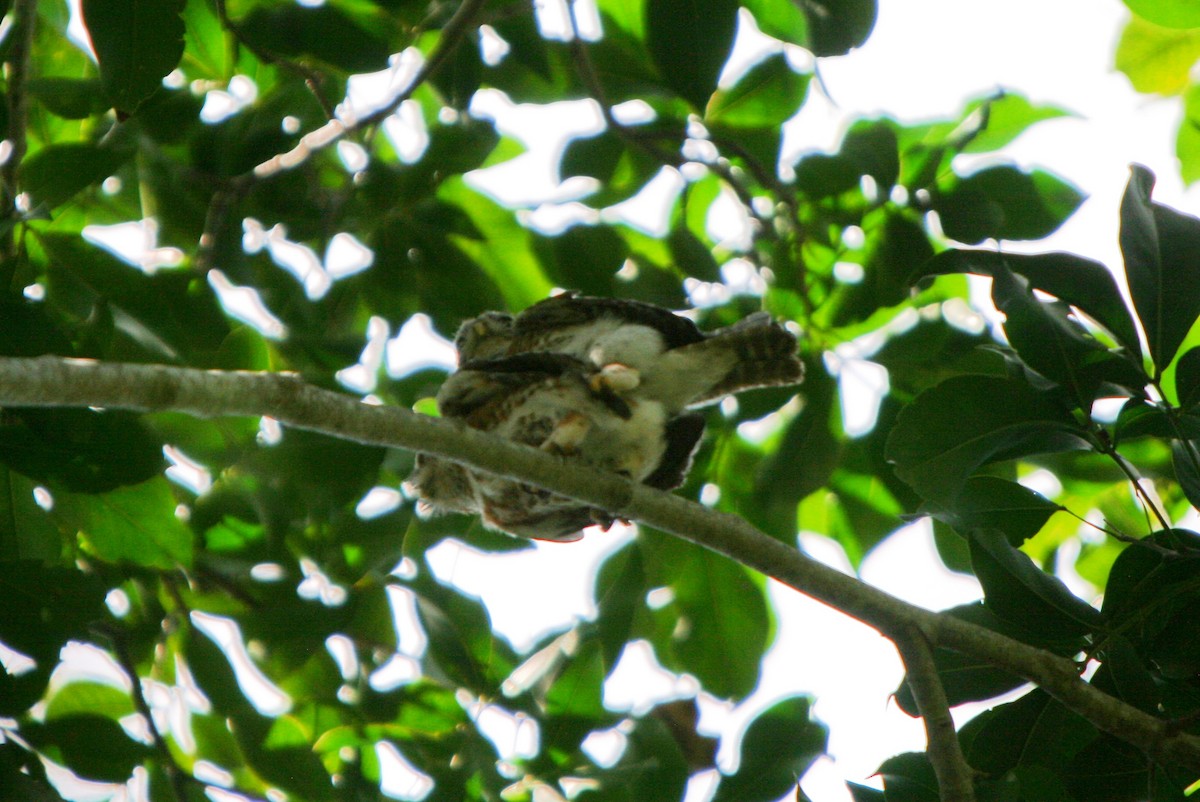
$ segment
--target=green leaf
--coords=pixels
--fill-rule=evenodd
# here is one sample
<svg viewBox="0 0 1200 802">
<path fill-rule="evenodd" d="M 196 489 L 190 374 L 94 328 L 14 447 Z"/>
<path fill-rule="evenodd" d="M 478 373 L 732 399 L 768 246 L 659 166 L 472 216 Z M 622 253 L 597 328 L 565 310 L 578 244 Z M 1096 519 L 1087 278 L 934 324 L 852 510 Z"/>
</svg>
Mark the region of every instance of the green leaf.
<svg viewBox="0 0 1200 802">
<path fill-rule="evenodd" d="M 708 102 L 705 113 L 705 121 L 736 127 L 780 126 L 796 113 L 804 101 L 811 76 L 795 72 L 783 54 L 775 54 L 763 59 L 728 89 L 718 89 Z"/>
<path fill-rule="evenodd" d="M 992 476 L 977 476 L 968 479 L 952 505 L 948 507 L 930 505 L 932 515 L 953 527 L 965 536 L 975 528 L 992 528 L 1002 530 L 1010 543 L 1017 546 L 1037 534 L 1053 514 L 1064 508 L 1016 482 Z"/>
<path fill-rule="evenodd" d="M 0 466 L 0 561 L 33 560 L 49 564 L 56 561 L 63 549 L 63 542 L 46 511 L 39 506 L 34 495 L 36 483 L 16 472 Z"/>
<path fill-rule="evenodd" d="M 1120 240 L 1130 292 L 1147 337 L 1150 354 L 1159 372 L 1169 364 L 1200 313 L 1200 220 L 1151 201 L 1151 193 L 1155 180 L 1153 172 L 1135 164 L 1121 206 Z"/>
<path fill-rule="evenodd" d="M 1126 6 L 1138 16 L 1158 25 L 1179 28 L 1193 28 L 1200 27 L 1200 9 L 1193 0 L 1124 0 Z"/>
<path fill-rule="evenodd" d="M 104 112 L 107 107 L 103 99 L 100 81 L 93 79 L 76 79 L 56 77 L 43 77 L 29 80 L 26 86 L 31 96 L 40 102 L 51 113 L 63 118 L 75 120 L 87 118 Z"/>
<path fill-rule="evenodd" d="M 1039 689 L 1035 689 L 1019 699 L 987 711 L 965 726 L 960 733 L 965 756 L 972 767 L 990 774 L 1000 774 L 1020 766 L 1043 766 L 1058 770 L 1097 736 L 1093 726 Z"/>
<path fill-rule="evenodd" d="M 925 753 L 903 753 L 887 759 L 877 768 L 877 774 L 883 778 L 886 800 L 896 799 L 905 802 L 936 802 L 940 799 L 937 780 L 932 767 Z"/>
<path fill-rule="evenodd" d="M 1200 56 L 1200 31 L 1175 29 L 1162 27 L 1135 16 L 1126 24 L 1116 48 L 1115 67 L 1128 77 L 1134 88 L 1139 92 L 1172 95 L 1180 94 L 1188 87 L 1190 70 Z"/>
<path fill-rule="evenodd" d="M 646 0 L 646 42 L 652 58 L 664 83 L 698 110 L 704 110 L 717 86 L 717 80 L 731 51 L 735 34 L 738 3 L 734 0 Z"/>
<path fill-rule="evenodd" d="M 1068 111 L 1056 106 L 1032 103 L 1022 95 L 1005 91 L 998 96 L 973 101 L 964 108 L 964 119 L 977 112 L 986 116 L 981 128 L 961 150 L 965 153 L 983 153 L 996 151 L 1009 144 L 1036 123 L 1072 115 Z"/>
<path fill-rule="evenodd" d="M 120 486 L 140 483 L 159 473 L 164 466 L 161 442 L 134 414 L 116 411 L 97 412 L 86 409 L 10 409 L 0 421 L 0 462 L 36 481 L 82 493 L 104 492 Z"/>
<path fill-rule="evenodd" d="M 805 46 L 809 38 L 807 20 L 799 5 L 791 0 L 748 0 L 742 5 L 751 12 L 759 29 L 766 34 L 787 43 Z"/>
<path fill-rule="evenodd" d="M 6 601 L 0 608 L 0 642 L 34 660 L 36 664 L 34 671 L 18 676 L 11 675 L 6 671 L 0 672 L 0 716 L 18 716 L 40 698 L 52 671 L 58 663 L 59 653 L 69 640 L 86 638 L 93 622 L 107 617 L 104 600 L 107 589 L 98 577 L 69 569 L 43 566 L 40 562 L 22 560 L 13 562 L 0 562 L 0 597 Z"/>
<path fill-rule="evenodd" d="M 1177 362 L 1175 372 L 1175 390 L 1179 406 L 1182 410 L 1188 410 L 1200 403 L 1200 348 L 1194 348 L 1182 354 Z"/>
<path fill-rule="evenodd" d="M 50 720 L 43 724 L 29 723 L 21 726 L 21 735 L 40 751 L 64 765 L 83 778 L 107 782 L 124 782 L 130 778 L 132 771 L 152 754 L 151 747 L 132 741 L 116 721 L 102 716 L 86 714 L 76 714 Z"/>
<path fill-rule="evenodd" d="M 1067 637 L 1086 634 L 1099 627 L 1101 620 L 1100 612 L 1072 594 L 1060 580 L 1037 567 L 1030 558 L 1013 547 L 1000 530 L 980 528 L 970 534 L 971 556 L 975 573 L 983 587 L 987 606 L 1001 617 L 1023 625 L 1035 633 L 1053 637 Z"/>
<path fill-rule="evenodd" d="M 288 3 L 266 7 L 259 5 L 238 23 L 239 34 L 256 47 L 284 56 L 313 58 L 350 73 L 364 73 L 386 69 L 389 53 L 388 44 L 373 30 L 365 28 L 340 8 L 324 4 L 314 7 Z"/>
<path fill-rule="evenodd" d="M 736 774 L 722 777 L 713 802 L 774 802 L 795 787 L 813 762 L 824 753 L 827 740 L 827 729 L 811 719 L 810 700 L 803 697 L 792 697 L 778 702 L 751 722 L 741 742 L 741 758 Z"/>
<path fill-rule="evenodd" d="M 1104 386 L 1106 395 L 1113 393 L 1108 387 L 1115 387 L 1129 393 L 1141 393 L 1149 380 L 1138 365 L 1105 348 L 1076 320 L 1071 317 L 1069 308 L 1058 302 L 1047 302 L 1036 299 L 1026 280 L 1017 276 L 1001 263 L 994 273 L 992 295 L 997 308 L 1006 315 L 1005 331 L 1010 343 L 1024 362 L 1039 373 L 1066 388 L 1080 409 L 1088 411 Z"/>
<path fill-rule="evenodd" d="M 22 188 L 31 195 L 35 204 L 42 204 L 51 209 L 58 207 L 86 188 L 95 185 L 112 175 L 132 156 L 129 149 L 80 143 L 53 144 L 41 149 L 22 162 L 19 169 L 19 178 Z"/>
<path fill-rule="evenodd" d="M 1088 448 L 1087 434 L 1066 410 L 1024 382 L 1000 377 L 967 375 L 952 378 L 921 394 L 901 412 L 887 442 L 886 457 L 896 465 L 896 474 L 928 500 L 952 504 L 972 472 L 985 464 L 1035 454 Z"/>
<path fill-rule="evenodd" d="M 957 181 L 947 189 L 934 196 L 933 205 L 939 215 L 945 235 L 961 242 L 975 244 L 987 239 L 1033 240 L 1043 238 L 1054 232 L 1083 202 L 1085 196 L 1072 185 L 1048 172 L 1038 170 L 1028 173 L 1012 166 L 1000 165 L 983 169 Z"/>
<path fill-rule="evenodd" d="M 111 685 L 88 681 L 73 681 L 59 688 L 50 699 L 45 712 L 45 717 L 47 721 L 74 715 L 91 714 L 107 717 L 115 721 L 135 712 L 133 702 L 128 692 Z"/>
<path fill-rule="evenodd" d="M 1172 459 L 1176 480 L 1188 501 L 1195 507 L 1200 508 L 1200 440 L 1193 439 L 1188 441 L 1172 440 L 1171 445 Z"/>
<path fill-rule="evenodd" d="M 806 48 L 818 57 L 843 55 L 864 43 L 872 32 L 878 12 L 876 0 L 827 0 L 821 3 L 798 3 L 808 19 L 809 36 Z"/>
<path fill-rule="evenodd" d="M 82 0 L 83 18 L 99 63 L 102 82 L 108 98 L 117 109 L 126 113 L 133 113 L 140 103 L 160 88 L 162 79 L 178 65 L 184 49 L 184 25 L 180 15 L 185 5 L 185 0 Z"/>
<path fill-rule="evenodd" d="M 1134 322 L 1111 273 L 1103 264 L 1074 254 L 1059 252 L 1032 254 L 1001 253 L 988 250 L 950 249 L 940 253 L 921 267 L 912 280 L 926 276 L 962 272 L 993 276 L 1003 267 L 1027 279 L 1031 286 L 1055 296 L 1081 310 L 1107 329 L 1131 353 L 1140 357 L 1141 348 Z"/>
<path fill-rule="evenodd" d="M 750 694 L 758 683 L 762 657 L 769 642 L 770 619 L 762 587 L 753 581 L 743 566 L 715 553 L 660 535 L 651 539 L 643 532 L 642 545 L 652 582 L 674 592 L 671 602 L 655 612 L 660 626 L 653 641 L 659 660 L 670 670 L 690 673 L 699 679 L 705 690 L 720 698 L 741 699 Z"/>
<path fill-rule="evenodd" d="M 1096 686 L 1142 711 L 1154 715 L 1161 709 L 1161 694 L 1155 684 L 1154 678 L 1146 665 L 1147 659 L 1140 654 L 1130 640 L 1122 635 L 1113 633 L 1108 635 L 1103 641 L 1099 656 L 1102 664 L 1092 681 Z"/>
<path fill-rule="evenodd" d="M 1184 94 L 1183 107 L 1183 114 L 1176 137 L 1175 147 L 1181 176 L 1186 185 L 1190 185 L 1200 178 L 1200 85 L 1190 85 Z"/>
<path fill-rule="evenodd" d="M 52 515 L 67 529 L 77 531 L 101 559 L 113 563 L 126 563 L 167 570 L 190 566 L 193 558 L 193 536 L 191 531 L 176 515 L 177 501 L 166 478 L 158 477 L 138 485 L 123 487 L 98 495 L 71 494 L 62 496 L 57 501 Z"/>
</svg>

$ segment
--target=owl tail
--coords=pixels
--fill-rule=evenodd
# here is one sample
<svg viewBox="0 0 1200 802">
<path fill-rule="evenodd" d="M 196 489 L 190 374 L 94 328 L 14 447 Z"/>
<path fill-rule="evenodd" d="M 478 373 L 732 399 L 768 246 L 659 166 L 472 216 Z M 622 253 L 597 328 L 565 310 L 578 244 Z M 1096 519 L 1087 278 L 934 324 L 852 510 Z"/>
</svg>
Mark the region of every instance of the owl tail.
<svg viewBox="0 0 1200 802">
<path fill-rule="evenodd" d="M 710 344 L 722 343 L 735 353 L 734 363 L 723 378 L 712 387 L 710 391 L 693 401 L 692 405 L 702 404 L 716 400 L 728 394 L 755 388 L 796 384 L 803 380 L 804 366 L 796 354 L 797 339 L 766 312 L 758 312 L 724 329 L 714 332 L 709 339 Z"/>
<path fill-rule="evenodd" d="M 709 403 L 729 394 L 753 388 L 796 384 L 803 378 L 803 366 L 796 353 L 796 338 L 764 312 L 750 316 L 734 325 L 715 331 L 702 341 L 671 349 L 664 354 L 652 375 L 644 378 L 643 392 L 649 397 L 658 399 L 672 412 Z"/>
</svg>

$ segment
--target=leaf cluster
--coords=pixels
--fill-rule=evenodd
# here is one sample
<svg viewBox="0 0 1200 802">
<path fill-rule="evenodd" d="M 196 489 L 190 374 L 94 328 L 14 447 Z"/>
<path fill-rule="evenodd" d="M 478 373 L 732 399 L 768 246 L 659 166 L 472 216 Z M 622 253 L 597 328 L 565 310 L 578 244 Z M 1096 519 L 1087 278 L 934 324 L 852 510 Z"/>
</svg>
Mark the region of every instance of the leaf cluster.
<svg viewBox="0 0 1200 802">
<path fill-rule="evenodd" d="M 65 8 L 16 0 L 0 54 L 6 65 L 0 121 L 15 152 L 0 170 L 0 355 L 65 357 L 231 370 L 286 371 L 388 404 L 420 408 L 436 391 L 442 372 L 381 364 L 383 342 L 402 357 L 407 341 L 391 332 L 423 313 L 442 334 L 484 309 L 521 310 L 557 286 L 681 307 L 696 301 L 702 326 L 725 325 L 759 307 L 799 325 L 809 377 L 801 393 L 762 390 L 715 410 L 685 493 L 793 545 L 800 528 L 835 539 L 855 563 L 914 516 L 933 517 L 946 563 L 979 576 L 987 598 L 952 615 L 1063 655 L 1096 658 L 1095 685 L 1152 714 L 1184 720 L 1195 711 L 1194 536 L 1174 525 L 1200 496 L 1194 405 L 1200 401 L 1194 220 L 1151 201 L 1151 176 L 1137 170 L 1120 215 L 1133 316 L 1104 267 L 1072 255 L 1010 256 L 946 245 L 1040 238 L 1055 230 L 1083 197 L 1054 173 L 1005 163 L 960 175 L 955 156 L 998 151 L 1032 125 L 1066 113 L 1009 93 L 973 100 L 952 119 L 908 126 L 886 116 L 855 122 L 834 151 L 784 161 L 782 125 L 802 109 L 814 79 L 788 54 L 843 55 L 864 42 L 875 23 L 875 2 L 599 0 L 596 35 L 573 17 L 559 36 L 525 2 L 468 0 L 459 6 L 390 0 L 83 2 L 94 62 L 68 38 Z M 119 783 L 144 768 L 151 800 L 200 799 L 211 784 L 255 798 L 377 799 L 400 756 L 430 781 L 426 799 L 515 800 L 573 789 L 581 800 L 681 799 L 690 774 L 714 767 L 713 742 L 678 701 L 628 716 L 604 707 L 604 684 L 631 643 L 647 642 L 667 670 L 695 677 L 708 694 L 738 703 L 754 692 L 776 627 L 762 578 L 735 562 L 647 529 L 606 559 L 594 580 L 597 614 L 518 653 L 494 627 L 484 604 L 440 580 L 425 555 L 448 537 L 491 552 L 525 548 L 462 517 L 424 519 L 407 500 L 373 512 L 363 500 L 400 487 L 413 455 L 273 426 L 270 420 L 12 406 L 0 412 L 0 643 L 28 660 L 0 671 L 0 781 L 55 799 L 42 757 L 90 780 Z M 1129 792 L 1178 799 L 1178 767 L 1145 765 L 1123 745 L 1037 692 L 977 720 L 960 735 L 984 787 L 1021 788 L 1019 798 L 1091 799 L 1116 765 Z M 743 736 L 739 769 L 720 777 L 716 799 L 767 802 L 788 793 L 826 746 L 826 731 L 798 696 L 758 714 Z M 535 155 L 549 158 L 561 179 L 590 178 L 565 231 L 532 225 L 537 210 L 513 208 L 475 189 L 470 175 Z M 481 89 L 533 106 L 583 98 L 601 110 L 605 128 L 550 150 L 470 110 Z M 845 375 L 821 355 L 866 340 L 890 382 L 869 432 L 844 431 Z M 1045 570 L 1081 518 L 1101 519 L 1109 535 L 1086 542 L 1078 570 L 1108 593 L 1098 612 Z M 936 654 L 951 703 L 995 697 L 1020 680 L 954 652 Z M 966 272 L 990 276 L 1006 343 L 953 320 L 967 293 Z M 63 647 L 75 640 L 100 650 L 129 682 L 51 681 Z M 619 210 L 664 174 L 680 178 L 659 237 Z M 881 767 L 889 799 L 929 799 L 925 756 L 899 756 Z M 777 46 L 740 76 L 721 78 L 738 30 L 750 17 Z M 536 728 L 537 747 L 516 752 L 485 732 L 483 710 Z M 750 236 L 724 240 L 709 220 L 731 199 Z M 584 748 L 593 733 L 618 733 L 624 750 L 609 763 Z M 1017 481 L 1038 466 L 1056 474 L 1062 492 L 1038 494 Z M 147 245 L 132 257 L 106 237 L 130 229 Z M 364 109 L 357 86 L 388 84 L 393 94 Z M 1097 400 L 1126 399 L 1115 423 L 1099 419 Z M 276 690 L 275 707 L 246 689 L 252 675 Z M 335 257 L 348 243 L 369 262 L 348 269 Z M 270 316 L 246 313 L 248 297 Z"/>
</svg>

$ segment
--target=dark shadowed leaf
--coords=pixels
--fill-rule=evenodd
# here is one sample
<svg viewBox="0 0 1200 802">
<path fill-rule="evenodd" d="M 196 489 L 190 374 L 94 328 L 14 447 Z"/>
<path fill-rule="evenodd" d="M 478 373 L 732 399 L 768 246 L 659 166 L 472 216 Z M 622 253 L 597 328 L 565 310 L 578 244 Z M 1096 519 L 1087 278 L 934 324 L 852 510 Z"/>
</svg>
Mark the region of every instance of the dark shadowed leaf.
<svg viewBox="0 0 1200 802">
<path fill-rule="evenodd" d="M 1038 765 L 1060 770 L 1062 765 L 1087 745 L 1097 735 L 1094 727 L 1039 689 L 1035 689 L 1019 699 L 986 712 L 965 726 L 960 734 L 965 756 L 973 768 L 991 774 L 1001 774 L 1018 766 Z"/>
<path fill-rule="evenodd" d="M 1147 168 L 1135 165 L 1121 205 L 1120 240 L 1128 283 L 1135 307 L 1145 330 L 1152 359 L 1160 372 L 1169 364 L 1192 325 L 1200 314 L 1200 220 L 1153 202 L 1150 198 L 1155 178 Z"/>
<path fill-rule="evenodd" d="M 1087 448 L 1087 434 L 1064 408 L 1022 381 L 998 377 L 969 375 L 952 378 L 918 396 L 899 416 L 887 443 L 887 458 L 896 465 L 896 474 L 928 500 L 944 503 L 952 502 L 971 473 L 987 463 L 1028 455 Z"/>
<path fill-rule="evenodd" d="M 956 182 L 947 190 L 935 196 L 933 204 L 939 215 L 946 235 L 961 242 L 975 244 L 987 239 L 1031 240 L 1046 237 L 1058 228 L 1082 203 L 1084 196 L 1071 184 L 1045 171 L 1024 172 L 1015 167 L 1002 165 L 985 168 Z"/>
<path fill-rule="evenodd" d="M 84 119 L 93 115 L 103 113 L 107 107 L 104 98 L 101 82 L 94 79 L 76 79 L 56 77 L 46 77 L 30 80 L 27 84 L 28 92 L 53 114 L 68 119 Z"/>
<path fill-rule="evenodd" d="M 886 800 L 896 799 L 905 802 L 938 802 L 939 798 L 937 778 L 925 753 L 908 752 L 886 759 L 877 770 L 877 774 L 883 778 Z"/>
<path fill-rule="evenodd" d="M 1016 482 L 992 476 L 978 476 L 968 479 L 952 505 L 945 507 L 930 505 L 930 513 L 965 535 L 975 528 L 994 528 L 1003 531 L 1010 543 L 1017 546 L 1036 534 L 1054 513 L 1064 508 L 1040 494 Z"/>
<path fill-rule="evenodd" d="M 307 6 L 296 4 L 281 4 L 270 7 L 258 7 L 238 23 L 241 34 L 255 45 L 277 54 L 294 57 L 305 56 L 318 59 L 348 72 L 371 72 L 387 68 L 388 44 L 373 31 L 365 29 L 341 9 L 331 5 Z"/>
<path fill-rule="evenodd" d="M 132 155 L 132 150 L 121 148 L 80 143 L 49 145 L 22 162 L 19 173 L 22 188 L 31 195 L 35 204 L 43 204 L 50 209 L 60 206 L 85 188 L 99 183 L 117 171 Z"/>
<path fill-rule="evenodd" d="M 84 778 L 109 782 L 124 782 L 129 779 L 134 768 L 151 755 L 150 747 L 132 740 L 115 720 L 103 716 L 88 714 L 75 714 L 54 719 L 43 724 L 27 724 L 22 727 L 21 733 L 34 746 Z"/>
<path fill-rule="evenodd" d="M 993 280 L 993 299 L 997 308 L 1006 315 L 1005 331 L 1010 343 L 1025 363 L 1042 375 L 1061 385 L 1068 391 L 1078 407 L 1087 411 L 1103 387 L 1109 395 L 1113 386 L 1127 393 L 1140 393 L 1148 382 L 1139 365 L 1106 348 L 1093 337 L 1082 324 L 1071 316 L 1070 308 L 1063 303 L 1042 301 L 1035 298 L 1026 280 L 1017 276 L 1004 265 L 997 265 Z"/>
<path fill-rule="evenodd" d="M 123 412 L 96 412 L 84 409 L 8 409 L 0 419 L 0 461 L 32 479 L 77 492 L 92 493 L 108 491 L 120 486 L 140 483 L 157 474 L 164 466 L 162 443 L 136 415 Z"/>
<path fill-rule="evenodd" d="M 1037 567 L 1028 556 L 1013 547 L 1001 531 L 993 529 L 976 529 L 970 535 L 971 555 L 975 573 L 984 589 L 986 605 L 999 616 L 1009 621 L 1021 624 L 1035 633 L 1051 637 L 1067 637 L 1086 634 L 1100 625 L 1100 612 L 1070 592 L 1062 581 Z"/>
<path fill-rule="evenodd" d="M 737 2 L 733 0 L 646 0 L 646 41 L 652 58 L 664 82 L 697 110 L 705 109 L 717 85 L 717 79 L 731 51 L 736 27 Z"/>
<path fill-rule="evenodd" d="M 185 0 L 84 0 L 82 4 L 83 18 L 99 63 L 102 82 L 109 99 L 116 108 L 127 113 L 133 113 L 140 103 L 161 87 L 162 79 L 176 67 L 184 51 L 184 25 L 180 15 L 185 5 Z"/>
<path fill-rule="evenodd" d="M 876 0 L 823 0 L 819 2 L 806 2 L 798 4 L 807 17 L 809 29 L 807 48 L 816 56 L 833 56 L 842 55 L 864 43 L 873 29 L 878 11 Z"/>
<path fill-rule="evenodd" d="M 1188 500 L 1195 507 L 1200 508 L 1200 441 L 1193 439 L 1191 440 L 1172 440 L 1171 445 L 1173 463 L 1176 479 Z"/>
<path fill-rule="evenodd" d="M 810 700 L 803 697 L 794 697 L 778 702 L 760 715 L 749 725 L 741 744 L 741 759 L 736 773 L 722 778 L 714 798 L 715 802 L 773 802 L 794 788 L 812 763 L 825 752 L 827 729 L 811 719 Z"/>
<path fill-rule="evenodd" d="M 1111 273 L 1100 263 L 1071 253 L 1014 254 L 985 250 L 952 249 L 941 252 L 922 266 L 912 279 L 933 275 L 962 272 L 993 276 L 1004 267 L 1027 279 L 1031 286 L 1048 293 L 1078 308 L 1107 329 L 1121 345 L 1137 356 L 1141 355 L 1140 343 L 1133 320 Z"/>
<path fill-rule="evenodd" d="M 1180 408 L 1187 410 L 1200 403 L 1200 348 L 1194 348 L 1187 351 L 1178 359 L 1175 370 L 1175 390 Z"/>
</svg>

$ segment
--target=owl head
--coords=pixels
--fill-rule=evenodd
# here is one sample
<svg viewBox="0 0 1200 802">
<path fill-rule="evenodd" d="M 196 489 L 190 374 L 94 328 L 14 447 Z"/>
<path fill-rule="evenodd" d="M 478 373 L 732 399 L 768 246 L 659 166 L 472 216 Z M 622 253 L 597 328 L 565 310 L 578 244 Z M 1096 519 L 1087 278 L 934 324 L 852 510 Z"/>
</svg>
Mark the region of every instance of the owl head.
<svg viewBox="0 0 1200 802">
<path fill-rule="evenodd" d="M 460 365 L 472 360 L 503 356 L 511 342 L 514 318 L 511 314 L 495 311 L 488 311 L 463 323 L 454 337 L 454 344 L 458 352 Z"/>
</svg>

